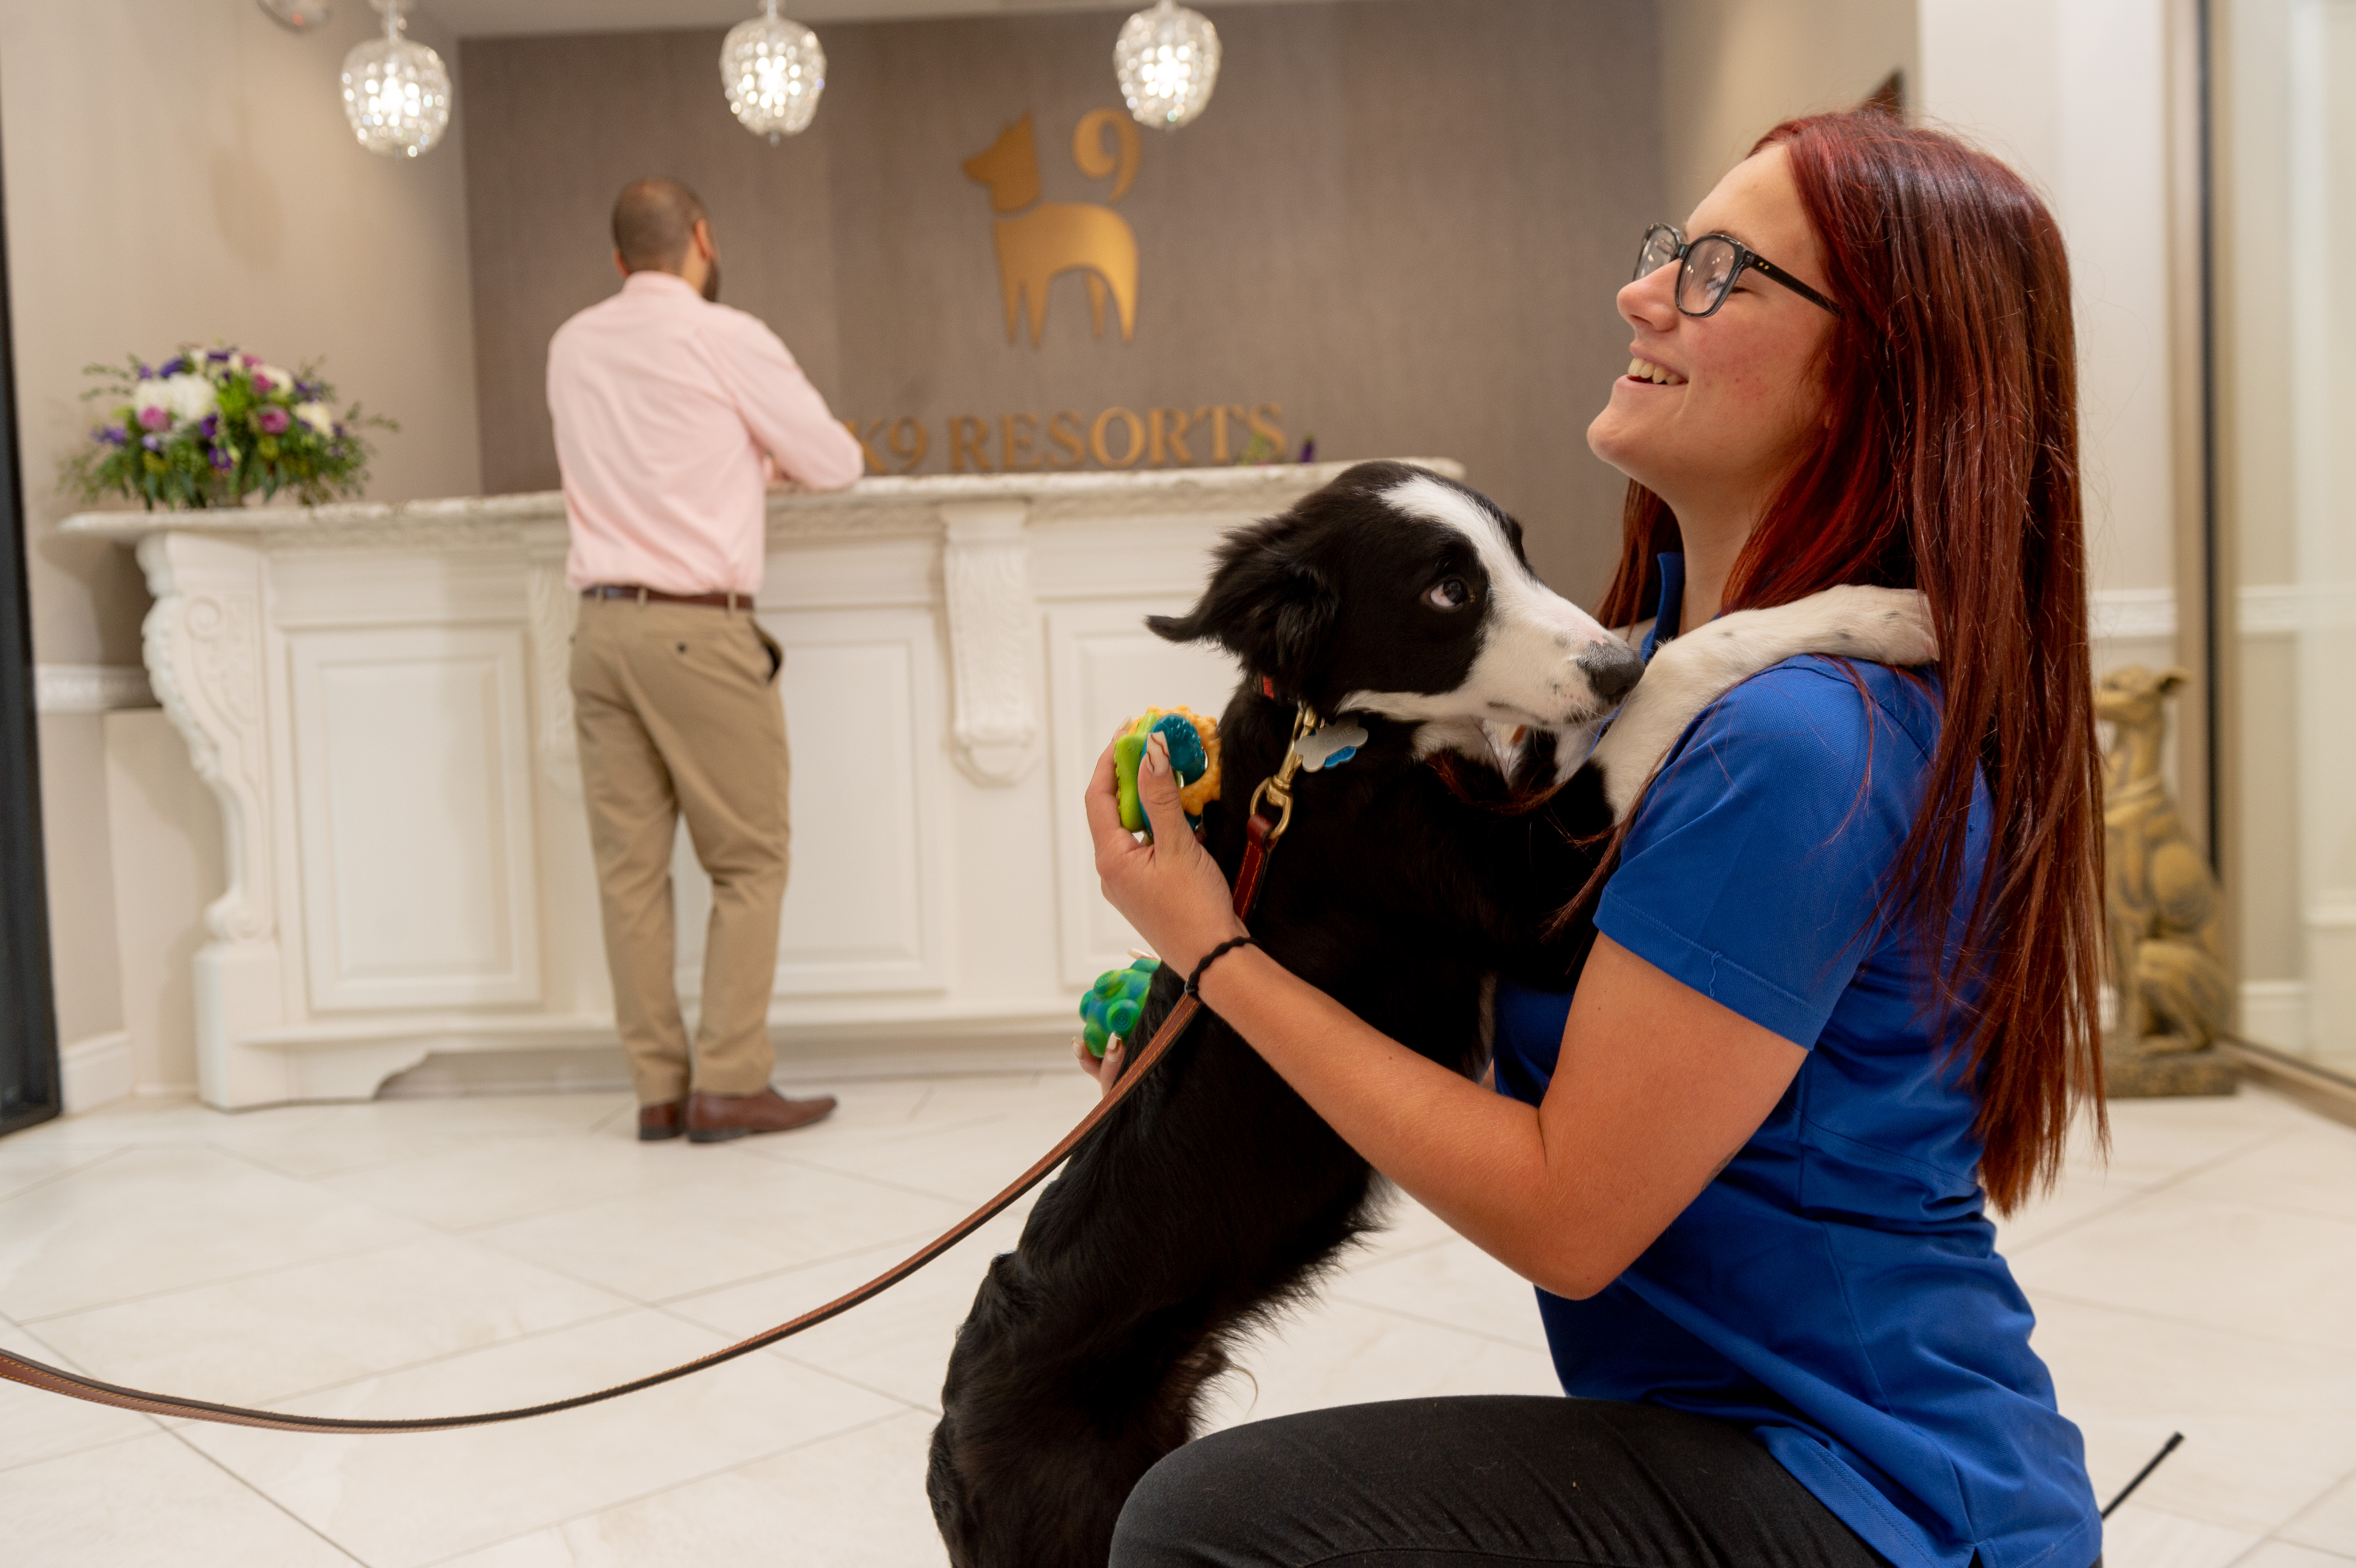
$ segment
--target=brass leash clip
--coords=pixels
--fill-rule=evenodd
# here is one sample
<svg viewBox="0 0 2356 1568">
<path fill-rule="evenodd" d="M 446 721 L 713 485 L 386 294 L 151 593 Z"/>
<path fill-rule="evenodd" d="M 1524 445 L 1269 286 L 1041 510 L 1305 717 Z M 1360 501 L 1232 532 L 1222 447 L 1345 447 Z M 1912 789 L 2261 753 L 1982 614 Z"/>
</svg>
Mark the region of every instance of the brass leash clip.
<svg viewBox="0 0 2356 1568">
<path fill-rule="evenodd" d="M 1286 755 L 1277 773 L 1260 783 L 1251 798 L 1248 815 L 1258 815 L 1263 800 L 1271 800 L 1278 806 L 1280 814 L 1267 834 L 1267 842 L 1271 844 L 1282 835 L 1289 824 L 1292 808 L 1291 782 L 1301 764 L 1299 747 L 1301 740 L 1323 727 L 1323 721 L 1304 700 L 1298 704 L 1295 723 Z"/>
</svg>

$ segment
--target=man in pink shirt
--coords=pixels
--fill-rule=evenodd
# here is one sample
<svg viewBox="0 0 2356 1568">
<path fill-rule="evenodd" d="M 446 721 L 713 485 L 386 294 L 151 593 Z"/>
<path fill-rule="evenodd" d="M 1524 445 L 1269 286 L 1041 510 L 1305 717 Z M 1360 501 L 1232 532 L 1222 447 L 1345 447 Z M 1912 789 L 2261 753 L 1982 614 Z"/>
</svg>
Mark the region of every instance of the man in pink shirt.
<svg viewBox="0 0 2356 1568">
<path fill-rule="evenodd" d="M 766 1028 L 788 866 L 788 756 L 776 679 L 784 656 L 753 615 L 766 559 L 766 485 L 772 474 L 819 490 L 848 487 L 862 471 L 862 453 L 773 332 L 754 316 L 716 304 L 718 264 L 707 218 L 694 193 L 674 181 L 647 178 L 623 190 L 612 220 L 621 291 L 568 319 L 550 343 L 548 392 L 570 526 L 569 585 L 583 596 L 570 668 L 582 769 L 618 1025 L 639 1101 L 639 1138 L 712 1142 L 802 1126 L 830 1112 L 834 1099 L 788 1100 L 768 1086 L 776 1056 Z M 699 1023 L 691 1054 L 676 994 L 670 853 L 680 816 L 713 886 Z"/>
</svg>

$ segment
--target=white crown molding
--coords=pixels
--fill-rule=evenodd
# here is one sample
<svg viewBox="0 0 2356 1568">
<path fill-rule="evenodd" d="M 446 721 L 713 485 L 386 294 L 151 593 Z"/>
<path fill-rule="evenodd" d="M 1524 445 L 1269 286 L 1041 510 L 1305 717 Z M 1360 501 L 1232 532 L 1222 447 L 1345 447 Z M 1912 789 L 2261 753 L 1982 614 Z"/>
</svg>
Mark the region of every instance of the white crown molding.
<svg viewBox="0 0 2356 1568">
<path fill-rule="evenodd" d="M 145 669 L 138 666 L 37 664 L 35 668 L 36 712 L 43 714 L 85 714 L 158 706 Z"/>
</svg>

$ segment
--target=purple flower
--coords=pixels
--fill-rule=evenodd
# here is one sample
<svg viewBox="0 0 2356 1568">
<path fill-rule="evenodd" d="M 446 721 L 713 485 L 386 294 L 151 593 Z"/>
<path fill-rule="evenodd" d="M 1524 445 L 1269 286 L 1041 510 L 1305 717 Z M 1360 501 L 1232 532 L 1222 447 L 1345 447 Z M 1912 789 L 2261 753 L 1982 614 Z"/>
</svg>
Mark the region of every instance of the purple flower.
<svg viewBox="0 0 2356 1568">
<path fill-rule="evenodd" d="M 216 363 L 227 362 L 232 357 L 229 351 L 221 349 L 207 351 L 205 358 L 208 362 Z"/>
<path fill-rule="evenodd" d="M 106 425 L 94 428 L 93 435 L 96 439 L 112 446 L 123 446 L 128 439 L 127 431 L 122 426 Z"/>
<path fill-rule="evenodd" d="M 142 445 L 148 452 L 160 452 L 163 444 L 159 436 L 153 435 L 149 435 L 142 437 Z"/>
<path fill-rule="evenodd" d="M 138 421 L 143 428 L 151 431 L 161 431 L 168 427 L 171 423 L 170 412 L 163 407 L 151 405 L 139 411 Z"/>
<path fill-rule="evenodd" d="M 209 440 L 217 437 L 220 432 L 220 419 L 218 413 L 208 413 L 199 424 L 198 429 Z"/>
<path fill-rule="evenodd" d="M 291 415 L 284 408 L 274 405 L 265 405 L 254 413 L 253 421 L 256 427 L 264 434 L 274 435 L 285 432 L 291 422 Z"/>
<path fill-rule="evenodd" d="M 209 448 L 209 456 L 211 466 L 217 470 L 226 472 L 231 468 L 232 464 L 227 450 L 218 446 Z"/>
<path fill-rule="evenodd" d="M 185 356 L 177 356 L 166 362 L 160 369 L 159 374 L 165 378 L 186 372 L 189 368 L 189 362 Z"/>
</svg>

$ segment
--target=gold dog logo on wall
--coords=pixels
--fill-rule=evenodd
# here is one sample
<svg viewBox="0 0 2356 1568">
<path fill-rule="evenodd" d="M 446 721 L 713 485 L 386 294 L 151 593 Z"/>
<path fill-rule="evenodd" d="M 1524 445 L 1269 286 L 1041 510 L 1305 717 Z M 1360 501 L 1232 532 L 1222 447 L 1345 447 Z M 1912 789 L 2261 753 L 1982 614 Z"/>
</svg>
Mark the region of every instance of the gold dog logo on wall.
<svg viewBox="0 0 2356 1568">
<path fill-rule="evenodd" d="M 1052 280 L 1066 271 L 1081 271 L 1087 283 L 1095 336 L 1102 338 L 1107 291 L 1117 306 L 1123 342 L 1133 338 L 1139 252 L 1133 229 L 1110 205 L 1127 192 L 1137 172 L 1141 143 L 1136 124 L 1123 110 L 1098 109 L 1082 117 L 1073 137 L 1073 160 L 1090 178 L 1115 177 L 1107 203 L 1044 202 L 1031 113 L 1006 126 L 992 147 L 961 164 L 966 175 L 989 188 L 992 210 L 1002 215 L 993 224 L 1009 342 L 1015 341 L 1019 317 L 1027 303 L 1032 344 L 1040 346 Z"/>
</svg>

